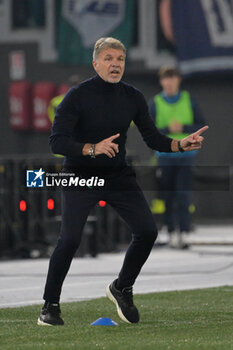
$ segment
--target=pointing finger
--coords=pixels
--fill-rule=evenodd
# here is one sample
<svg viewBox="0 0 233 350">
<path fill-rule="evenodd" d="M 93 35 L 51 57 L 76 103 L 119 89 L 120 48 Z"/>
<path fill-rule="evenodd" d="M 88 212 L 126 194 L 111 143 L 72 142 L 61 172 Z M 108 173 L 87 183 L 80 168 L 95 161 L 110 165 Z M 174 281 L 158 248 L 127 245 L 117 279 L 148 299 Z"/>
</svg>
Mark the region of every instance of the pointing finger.
<svg viewBox="0 0 233 350">
<path fill-rule="evenodd" d="M 120 134 L 118 133 L 108 138 L 107 140 L 112 141 L 120 136 Z"/>
<path fill-rule="evenodd" d="M 203 127 L 198 130 L 194 133 L 195 136 L 199 136 L 201 134 L 209 128 L 210 127 L 206 125 L 206 126 Z"/>
</svg>

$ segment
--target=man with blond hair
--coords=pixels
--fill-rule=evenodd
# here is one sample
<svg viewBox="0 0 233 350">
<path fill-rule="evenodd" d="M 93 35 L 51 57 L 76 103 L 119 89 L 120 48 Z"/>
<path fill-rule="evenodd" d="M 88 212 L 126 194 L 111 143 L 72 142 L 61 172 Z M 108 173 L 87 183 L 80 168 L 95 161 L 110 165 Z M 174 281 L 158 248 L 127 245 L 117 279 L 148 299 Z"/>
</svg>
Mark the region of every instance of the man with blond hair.
<svg viewBox="0 0 233 350">
<path fill-rule="evenodd" d="M 61 233 L 56 247 L 50 259 L 49 269 L 43 298 L 45 302 L 38 320 L 38 325 L 63 325 L 59 303 L 62 285 L 67 274 L 74 255 L 80 243 L 84 225 L 90 211 L 100 200 L 104 200 L 115 209 L 131 228 L 132 232 L 132 240 L 126 253 L 122 268 L 117 279 L 107 286 L 106 292 L 109 299 L 116 304 L 118 314 L 123 321 L 136 324 L 139 320 L 139 313 L 133 302 L 133 296 L 132 287 L 150 253 L 157 235 L 157 229 L 152 215 L 143 194 L 136 181 L 134 171 L 126 164 L 125 153 L 125 147 L 127 131 L 133 120 L 147 145 L 153 149 L 165 152 L 172 152 L 187 151 L 200 148 L 203 138 L 200 134 L 209 127 L 203 128 L 195 133 L 181 140 L 174 140 L 159 133 L 149 115 L 146 101 L 141 92 L 132 86 L 121 81 L 124 72 L 126 52 L 124 45 L 118 40 L 111 38 L 100 38 L 95 45 L 93 55 L 93 66 L 97 74 L 93 77 L 70 89 L 57 109 L 50 139 L 51 148 L 53 153 L 65 155 L 64 168 L 83 178 L 94 176 L 101 176 L 105 181 L 105 185 L 100 188 L 88 188 L 62 189 L 62 218 Z"/>
</svg>

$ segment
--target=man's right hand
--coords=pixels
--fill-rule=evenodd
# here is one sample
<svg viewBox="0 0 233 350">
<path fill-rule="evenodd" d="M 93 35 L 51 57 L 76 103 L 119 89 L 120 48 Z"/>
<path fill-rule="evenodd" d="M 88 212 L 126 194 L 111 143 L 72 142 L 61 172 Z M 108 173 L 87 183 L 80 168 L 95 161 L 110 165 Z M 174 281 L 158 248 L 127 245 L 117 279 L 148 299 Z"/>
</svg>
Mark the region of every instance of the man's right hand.
<svg viewBox="0 0 233 350">
<path fill-rule="evenodd" d="M 118 133 L 108 138 L 103 140 L 95 145 L 95 156 L 102 154 L 104 154 L 111 158 L 115 157 L 116 153 L 120 152 L 119 151 L 119 147 L 118 144 L 114 143 L 113 140 L 114 140 L 120 136 L 120 134 Z M 90 148 L 91 144 L 85 144 L 83 148 L 83 155 L 89 155 Z"/>
</svg>

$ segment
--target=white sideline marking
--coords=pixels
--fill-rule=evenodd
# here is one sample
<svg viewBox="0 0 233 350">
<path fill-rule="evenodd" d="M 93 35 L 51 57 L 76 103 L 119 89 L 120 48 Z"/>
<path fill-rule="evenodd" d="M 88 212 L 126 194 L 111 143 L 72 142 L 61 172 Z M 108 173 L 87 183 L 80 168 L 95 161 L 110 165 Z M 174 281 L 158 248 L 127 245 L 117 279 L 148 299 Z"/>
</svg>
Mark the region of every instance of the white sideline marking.
<svg viewBox="0 0 233 350">
<path fill-rule="evenodd" d="M 24 287 L 16 288 L 14 287 L 6 289 L 0 289 L 0 292 L 14 292 L 21 291 L 32 290 L 43 289 L 44 286 L 42 285 L 38 286 L 30 287 Z M 65 289 L 67 287 L 73 287 L 86 284 L 88 285 L 90 284 L 90 280 L 88 281 L 83 281 L 85 282 L 78 281 L 75 283 L 65 283 L 64 285 Z M 92 281 L 91 284 L 98 284 L 102 282 L 99 280 L 97 281 Z"/>
</svg>

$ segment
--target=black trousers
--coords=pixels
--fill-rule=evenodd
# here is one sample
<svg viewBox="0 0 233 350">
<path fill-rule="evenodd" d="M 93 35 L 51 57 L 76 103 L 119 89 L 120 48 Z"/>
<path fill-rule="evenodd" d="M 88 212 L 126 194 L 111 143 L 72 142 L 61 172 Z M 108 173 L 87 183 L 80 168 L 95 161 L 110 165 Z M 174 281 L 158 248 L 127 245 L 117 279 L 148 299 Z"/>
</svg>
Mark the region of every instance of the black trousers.
<svg viewBox="0 0 233 350">
<path fill-rule="evenodd" d="M 102 190 L 89 189 L 81 191 L 76 189 L 72 190 L 68 189 L 62 189 L 62 218 L 61 233 L 54 251 L 51 257 L 44 294 L 44 300 L 55 303 L 59 302 L 63 282 L 67 274 L 74 255 L 80 244 L 84 225 L 85 224 L 89 213 L 99 200 L 104 200 L 116 210 L 129 226 L 132 231 L 132 239 L 125 256 L 124 262 L 118 277 L 119 285 L 125 287 L 133 285 L 143 265 L 147 259 L 150 253 L 157 235 L 157 229 L 152 214 L 141 190 L 137 184 L 135 176 L 131 174 L 124 174 L 108 181 L 107 186 Z"/>
</svg>

